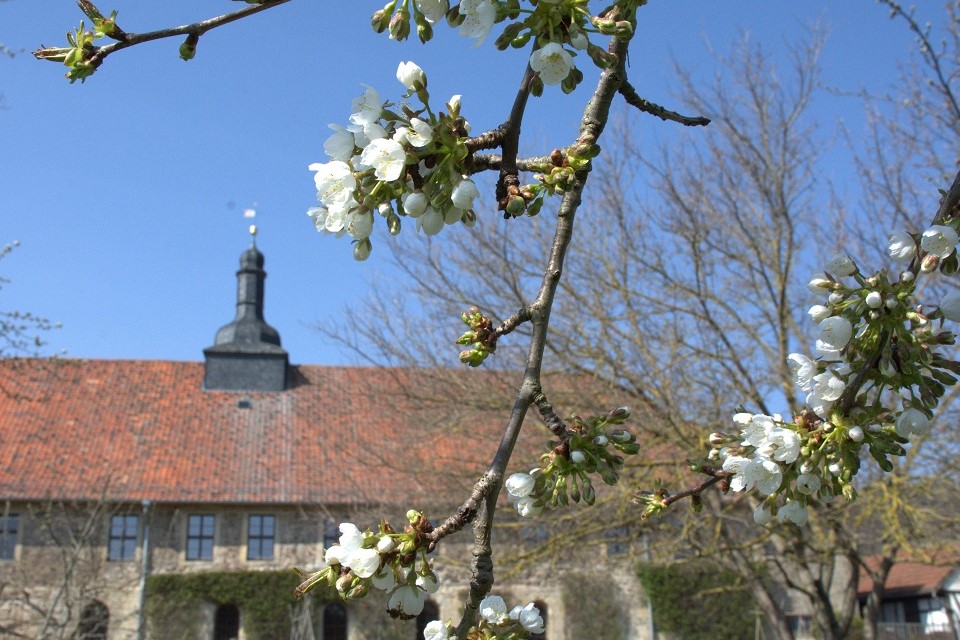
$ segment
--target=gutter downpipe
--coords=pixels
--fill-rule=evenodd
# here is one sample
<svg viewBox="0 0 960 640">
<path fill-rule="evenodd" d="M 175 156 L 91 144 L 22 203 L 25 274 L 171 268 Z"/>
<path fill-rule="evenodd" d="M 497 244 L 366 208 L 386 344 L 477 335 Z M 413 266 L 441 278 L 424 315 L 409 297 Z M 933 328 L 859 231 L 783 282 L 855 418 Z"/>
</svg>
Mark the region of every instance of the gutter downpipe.
<svg viewBox="0 0 960 640">
<path fill-rule="evenodd" d="M 142 499 L 143 527 L 143 537 L 140 578 L 139 587 L 139 605 L 137 621 L 137 636 L 138 640 L 145 640 L 146 636 L 145 621 L 145 595 L 146 581 L 150 566 L 150 535 L 149 512 L 151 504 L 150 500 Z"/>
</svg>

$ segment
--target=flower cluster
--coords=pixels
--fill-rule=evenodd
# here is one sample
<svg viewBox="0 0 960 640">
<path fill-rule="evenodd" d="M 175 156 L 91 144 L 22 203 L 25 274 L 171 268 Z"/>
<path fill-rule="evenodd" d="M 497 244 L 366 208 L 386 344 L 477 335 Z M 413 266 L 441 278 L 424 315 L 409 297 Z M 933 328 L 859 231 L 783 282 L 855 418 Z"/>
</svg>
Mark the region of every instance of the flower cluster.
<svg viewBox="0 0 960 640">
<path fill-rule="evenodd" d="M 411 511 L 406 514 L 409 524 L 403 533 L 397 533 L 385 522 L 381 522 L 378 532 L 360 531 L 353 523 L 344 523 L 339 526 L 341 534 L 338 544 L 326 550 L 322 569 L 310 575 L 301 574 L 305 579 L 295 592 L 298 598 L 319 585 L 337 591 L 343 599 L 364 597 L 372 587 L 389 593 L 388 613 L 403 620 L 413 618 L 420 614 L 427 596 L 439 590 L 439 581 L 427 557 L 427 549 L 422 536 L 432 528 L 425 517 L 417 511 Z"/>
<path fill-rule="evenodd" d="M 918 276 L 937 271 L 949 274 L 957 272 L 957 219 L 913 235 L 900 231 L 891 232 L 888 255 L 896 262 L 910 264 L 892 280 L 885 269 L 866 277 L 851 257 L 842 254 L 829 261 L 824 272 L 816 274 L 807 285 L 812 292 L 826 295 L 825 303 L 812 306 L 808 313 L 819 326 L 814 359 L 795 352 L 789 356 L 797 387 L 806 393 L 804 409 L 792 419 L 742 412 L 734 416 L 738 434 L 711 434 L 711 457 L 722 460 L 723 470 L 730 473 L 730 488 L 736 491 L 756 491 L 763 499 L 753 516 L 758 523 L 766 524 L 774 518 L 802 525 L 807 521 L 807 506 L 813 499 L 828 501 L 840 493 L 850 500 L 857 495 L 851 481 L 859 470 L 864 446 L 885 472 L 893 469 L 892 456 L 903 456 L 909 439 L 927 434 L 938 402 L 960 373 L 960 364 L 935 351 L 939 346 L 954 344 L 955 334 L 943 328 L 943 321 L 960 321 L 960 294 L 952 292 L 944 296 L 938 308 L 930 314 L 914 300 Z"/>
<path fill-rule="evenodd" d="M 522 640 L 534 634 L 542 634 L 545 630 L 545 624 L 539 610 L 533 602 L 524 606 L 518 605 L 508 611 L 503 597 L 492 595 L 486 597 L 480 602 L 479 611 L 480 617 L 476 626 L 472 627 L 466 636 L 466 640 Z M 456 640 L 452 626 L 447 623 L 437 620 L 427 624 L 424 630 L 424 640 Z"/>
<path fill-rule="evenodd" d="M 407 62 L 399 65 L 396 78 L 408 89 L 404 97 L 417 96 L 423 107 L 415 109 L 408 104 L 394 105 L 383 102 L 375 89 L 368 87 L 354 102 L 349 126 L 329 125 L 334 132 L 325 142 L 324 149 L 330 158 L 328 162 L 311 164 L 320 205 L 307 211 L 318 231 L 342 235 L 347 232 L 354 240 L 354 257 L 361 261 L 370 255 L 375 212 L 385 218 L 389 233 L 399 234 L 402 216 L 416 218 L 418 229 L 428 235 L 437 234 L 445 225 L 460 222 L 471 226 L 476 220 L 472 205 L 480 193 L 468 174 L 468 152 L 463 142 L 470 127 L 460 115 L 460 97 L 455 95 L 446 105 L 447 112 L 434 113 L 430 107 L 426 75 L 415 63 Z"/>
<path fill-rule="evenodd" d="M 608 486 L 616 484 L 624 464 L 623 455 L 634 455 L 640 451 L 633 434 L 622 428 L 609 428 L 623 423 L 630 417 L 629 409 L 621 407 L 604 416 L 597 416 L 585 421 L 574 415 L 566 438 L 541 457 L 541 466 L 526 473 L 514 473 L 505 482 L 506 491 L 515 502 L 515 508 L 522 517 L 538 516 L 546 508 L 553 508 L 582 500 L 591 506 L 595 500 L 595 490 L 589 475 L 597 473 Z"/>
<path fill-rule="evenodd" d="M 443 18 L 463 36 L 475 40 L 474 46 L 479 46 L 489 35 L 497 22 L 510 21 L 496 41 L 497 49 L 522 48 L 533 42 L 529 63 L 536 76 L 530 91 L 535 95 L 541 95 L 544 85 L 560 85 L 564 92 L 572 92 L 583 79 L 583 73 L 575 66 L 574 57 L 578 51 L 585 51 L 597 66 L 606 69 L 617 62 L 605 49 L 590 42 L 590 33 L 629 39 L 633 32 L 633 24 L 628 20 L 617 19 L 611 7 L 599 15 L 591 15 L 588 5 L 590 0 L 533 0 L 531 9 L 521 9 L 520 0 L 462 0 L 451 9 L 449 0 L 416 0 L 412 2 L 393 0 L 372 15 L 371 24 L 377 32 L 388 31 L 391 38 L 402 40 L 409 36 L 412 22 L 421 41 L 426 42 L 433 37 L 433 26 Z"/>
</svg>

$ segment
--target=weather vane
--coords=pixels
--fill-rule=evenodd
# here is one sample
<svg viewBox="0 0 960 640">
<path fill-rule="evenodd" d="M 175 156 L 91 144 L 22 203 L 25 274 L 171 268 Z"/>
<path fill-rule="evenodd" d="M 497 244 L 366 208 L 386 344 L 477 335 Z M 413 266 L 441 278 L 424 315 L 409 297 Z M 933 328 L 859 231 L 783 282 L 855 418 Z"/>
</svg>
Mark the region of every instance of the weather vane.
<svg viewBox="0 0 960 640">
<path fill-rule="evenodd" d="M 256 245 L 257 226 L 254 224 L 249 225 L 249 232 L 251 237 L 251 241 L 252 247 Z M 256 216 L 256 209 L 252 207 L 244 210 L 243 213 L 244 218 L 250 219 L 254 219 Z M 254 207 L 257 205 L 254 203 Z"/>
</svg>

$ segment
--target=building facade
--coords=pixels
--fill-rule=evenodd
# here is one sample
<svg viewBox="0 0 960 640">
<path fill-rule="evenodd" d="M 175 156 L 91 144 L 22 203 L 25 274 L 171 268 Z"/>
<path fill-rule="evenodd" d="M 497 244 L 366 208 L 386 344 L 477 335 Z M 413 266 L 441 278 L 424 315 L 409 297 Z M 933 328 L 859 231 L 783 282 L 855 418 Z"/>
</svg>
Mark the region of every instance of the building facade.
<svg viewBox="0 0 960 640">
<path fill-rule="evenodd" d="M 337 523 L 350 520 L 365 529 L 384 517 L 399 523 L 408 508 L 418 508 L 434 520 L 449 514 L 451 496 L 461 496 L 482 471 L 495 443 L 479 443 L 469 434 L 494 428 L 498 418 L 469 412 L 456 416 L 460 428 L 428 429 L 423 407 L 408 393 L 413 371 L 361 367 L 292 366 L 278 334 L 264 319 L 264 257 L 253 244 L 240 258 L 236 318 L 220 329 L 201 362 L 65 360 L 0 362 L 5 388 L 17 390 L 0 398 L 0 637 L 89 640 L 310 638 L 320 640 L 417 637 L 419 625 L 436 618 L 457 619 L 465 596 L 465 567 L 470 555 L 469 534 L 444 542 L 435 560 L 442 584 L 417 622 L 388 619 L 382 596 L 347 602 L 316 598 L 295 604 L 289 595 L 297 580 L 294 567 L 310 572 L 338 537 Z M 549 640 L 647 638 L 647 604 L 629 562 L 621 561 L 630 544 L 603 538 L 581 547 L 582 558 L 548 564 L 523 564 L 524 551 L 550 532 L 510 520 L 499 535 L 518 559 L 499 564 L 496 591 L 512 602 L 536 601 L 545 615 Z"/>
</svg>

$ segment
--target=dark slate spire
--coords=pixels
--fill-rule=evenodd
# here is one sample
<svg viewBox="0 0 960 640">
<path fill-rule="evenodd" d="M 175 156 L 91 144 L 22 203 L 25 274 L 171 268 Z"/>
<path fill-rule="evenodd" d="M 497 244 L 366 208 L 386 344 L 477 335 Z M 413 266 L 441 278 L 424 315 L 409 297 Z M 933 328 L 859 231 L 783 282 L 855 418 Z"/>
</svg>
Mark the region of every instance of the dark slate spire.
<svg viewBox="0 0 960 640">
<path fill-rule="evenodd" d="M 286 387 L 286 376 L 288 361 L 287 352 L 281 348 L 280 334 L 263 319 L 265 274 L 263 268 L 264 258 L 255 245 L 256 228 L 251 226 L 252 245 L 241 256 L 240 269 L 237 273 L 238 284 L 236 317 L 234 321 L 217 330 L 214 346 L 204 349 L 205 361 L 204 388 L 210 390 L 279 391 Z"/>
</svg>

